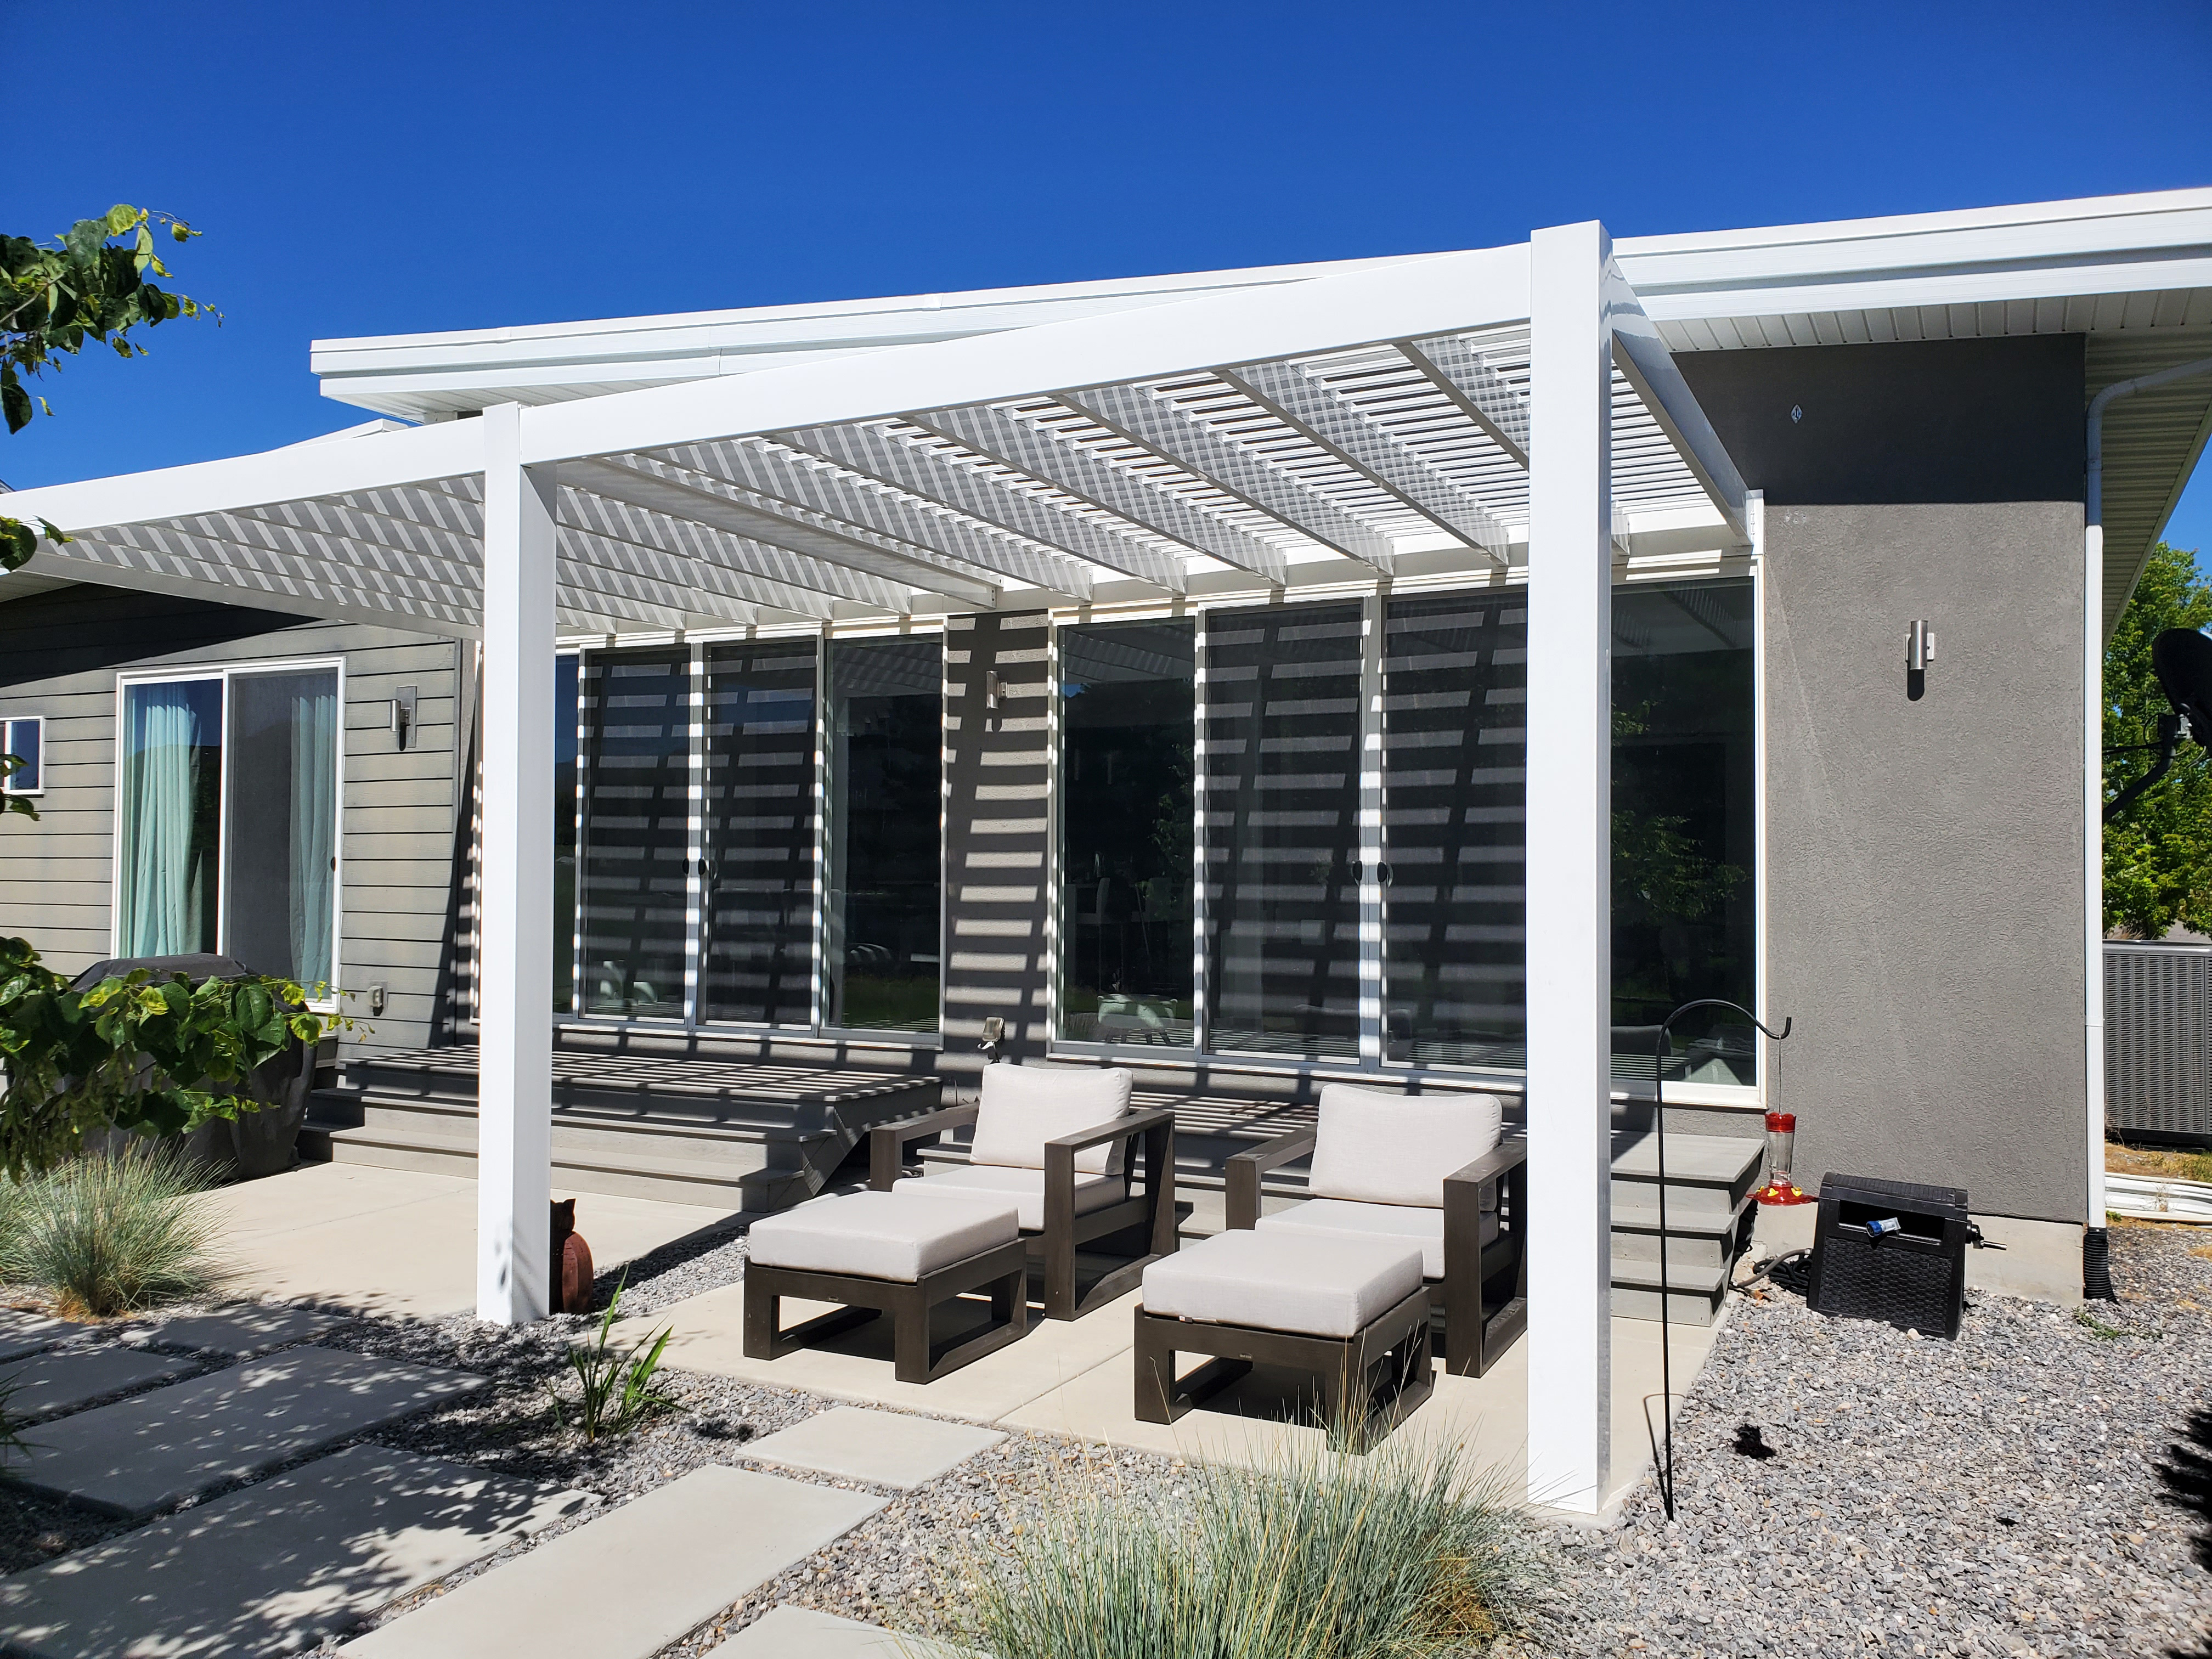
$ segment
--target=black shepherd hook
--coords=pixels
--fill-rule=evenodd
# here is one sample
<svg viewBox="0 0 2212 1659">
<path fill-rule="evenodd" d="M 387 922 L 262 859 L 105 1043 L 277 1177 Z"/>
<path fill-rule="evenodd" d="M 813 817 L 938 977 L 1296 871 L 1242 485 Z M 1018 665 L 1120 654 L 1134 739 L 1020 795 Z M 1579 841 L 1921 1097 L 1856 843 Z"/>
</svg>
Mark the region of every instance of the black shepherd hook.
<svg viewBox="0 0 2212 1659">
<path fill-rule="evenodd" d="M 1655 1115 L 1658 1171 L 1659 1272 L 1662 1372 L 1662 1413 L 1664 1419 L 1664 1453 L 1660 1485 L 1666 1518 L 1671 1522 L 1676 1516 L 1672 1418 L 1667 1178 L 1663 1083 L 1671 1026 L 1684 1015 L 1702 1008 L 1723 1008 L 1740 1015 L 1763 1034 L 1777 1042 L 1788 1038 L 1794 1021 L 1786 1017 L 1780 1030 L 1776 1032 L 1747 1010 L 1725 999 L 1700 999 L 1677 1006 L 1656 1029 L 1655 1042 Z"/>
</svg>

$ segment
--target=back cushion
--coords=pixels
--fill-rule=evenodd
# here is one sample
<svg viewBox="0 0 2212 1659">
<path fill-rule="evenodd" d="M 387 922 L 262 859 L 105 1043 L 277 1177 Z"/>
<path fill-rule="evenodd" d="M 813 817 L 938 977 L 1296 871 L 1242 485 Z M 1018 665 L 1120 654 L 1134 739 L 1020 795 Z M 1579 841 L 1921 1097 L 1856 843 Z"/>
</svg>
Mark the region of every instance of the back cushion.
<svg viewBox="0 0 2212 1659">
<path fill-rule="evenodd" d="M 1047 1141 L 1108 1126 L 1128 1112 L 1133 1077 L 1127 1069 L 994 1063 L 983 1071 L 979 1114 L 973 1137 L 971 1160 L 977 1164 L 1042 1170 Z M 1120 1142 L 1078 1152 L 1074 1165 L 1079 1171 L 1094 1175 L 1122 1173 Z"/>
<path fill-rule="evenodd" d="M 1317 1140 L 1310 1167 L 1310 1192 L 1319 1197 L 1398 1205 L 1442 1207 L 1444 1178 L 1497 1147 L 1502 1133 L 1503 1102 L 1492 1095 L 1401 1096 L 1340 1084 L 1324 1085 L 1319 1101 Z"/>
</svg>

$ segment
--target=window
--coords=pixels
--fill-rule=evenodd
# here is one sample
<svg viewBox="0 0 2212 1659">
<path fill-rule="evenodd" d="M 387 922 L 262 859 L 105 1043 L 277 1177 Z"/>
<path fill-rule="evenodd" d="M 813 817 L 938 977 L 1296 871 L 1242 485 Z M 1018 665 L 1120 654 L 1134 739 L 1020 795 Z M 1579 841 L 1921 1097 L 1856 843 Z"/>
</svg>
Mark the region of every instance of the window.
<svg viewBox="0 0 2212 1659">
<path fill-rule="evenodd" d="M 12 757 L 21 764 L 0 779 L 0 792 L 10 795 L 37 795 L 44 793 L 44 716 L 14 718 L 0 723 L 0 753 Z"/>
<path fill-rule="evenodd" d="M 1194 1042 L 1194 761 L 1196 625 L 1177 620 L 1063 628 L 1058 639 L 1060 744 L 1058 928 L 1060 945 L 1059 1035 L 1073 1040 L 1191 1047 Z"/>
<path fill-rule="evenodd" d="M 943 662 L 939 640 L 830 641 L 827 650 L 826 769 L 830 793 L 824 949 L 825 1024 L 838 1028 L 930 1032 L 938 1030 L 940 975 Z"/>
<path fill-rule="evenodd" d="M 556 876 L 555 899 L 575 916 L 574 1012 L 623 1019 L 923 1033 L 939 1029 L 940 940 L 942 640 L 935 636 L 889 640 L 790 637 L 584 653 L 574 670 L 580 729 L 574 763 L 573 899 Z"/>
<path fill-rule="evenodd" d="M 553 1008 L 557 1014 L 567 1014 L 574 1010 L 577 939 L 573 927 L 576 916 L 578 818 L 578 761 L 580 731 L 580 658 L 572 653 L 556 655 L 555 665 L 554 745 L 554 914 L 556 918 L 553 970 Z"/>
<path fill-rule="evenodd" d="M 1340 1065 L 1524 1070 L 1528 915 L 1526 886 L 1526 607 L 1522 590 L 1504 589 L 1208 611 L 1203 622 L 1073 625 L 1060 629 L 1059 1037 L 1112 1045 L 1146 1042 Z M 1738 579 L 1638 584 L 1614 594 L 1613 923 L 1615 1077 L 1650 1078 L 1650 1028 L 1680 1002 L 1711 996 L 1751 1005 L 1756 992 L 1752 585 Z M 1732 1018 L 1692 1019 L 1679 1031 L 1669 1079 L 1720 1087 L 1755 1084 L 1752 1033 Z M 1190 966 L 1164 942 L 1188 933 L 1188 893 L 1202 915 L 1201 991 L 1192 1011 Z M 1194 770 L 1200 826 L 1197 872 L 1170 826 L 1189 822 Z M 1203 738 L 1194 758 L 1184 736 L 1194 722 Z"/>
<path fill-rule="evenodd" d="M 326 988 L 335 976 L 338 869 L 339 673 L 334 665 L 283 665 L 233 670 L 209 678 L 123 684 L 115 950 L 125 957 L 212 952 L 231 956 L 252 970 Z"/>
</svg>

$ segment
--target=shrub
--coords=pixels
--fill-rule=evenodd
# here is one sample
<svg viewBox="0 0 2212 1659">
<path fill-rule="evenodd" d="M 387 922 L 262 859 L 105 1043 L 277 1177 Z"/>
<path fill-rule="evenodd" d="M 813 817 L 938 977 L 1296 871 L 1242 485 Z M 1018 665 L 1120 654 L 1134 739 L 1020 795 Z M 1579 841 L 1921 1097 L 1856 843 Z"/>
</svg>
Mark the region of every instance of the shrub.
<svg viewBox="0 0 2212 1659">
<path fill-rule="evenodd" d="M 205 1211 L 184 1200 L 206 1183 L 201 1167 L 153 1144 L 133 1139 L 118 1152 L 100 1152 L 72 1159 L 15 1186 L 0 1211 L 0 1279 L 45 1288 L 67 1316 L 110 1316 L 208 1293 L 227 1277 L 212 1249 L 217 1224 Z"/>
<path fill-rule="evenodd" d="M 1429 1659 L 1482 1644 L 1498 1631 L 1510 1589 L 1525 1566 L 1510 1510 L 1494 1481 L 1471 1479 L 1458 1453 L 1392 1440 L 1363 1458 L 1318 1449 L 1286 1454 L 1259 1469 L 1194 1468 L 1177 1494 L 1077 1495 L 1049 1504 L 1036 1528 L 970 1565 L 981 1585 L 956 1636 L 990 1654 L 1071 1659 Z"/>
</svg>

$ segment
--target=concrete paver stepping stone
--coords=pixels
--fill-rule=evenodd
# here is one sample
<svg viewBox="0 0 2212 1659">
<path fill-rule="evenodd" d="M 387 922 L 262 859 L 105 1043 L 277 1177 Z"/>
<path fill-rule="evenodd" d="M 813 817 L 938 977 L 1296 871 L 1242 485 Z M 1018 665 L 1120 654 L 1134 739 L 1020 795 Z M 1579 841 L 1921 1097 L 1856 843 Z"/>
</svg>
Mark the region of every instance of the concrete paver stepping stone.
<svg viewBox="0 0 2212 1659">
<path fill-rule="evenodd" d="M 0 1581 L 0 1630 L 10 1649 L 47 1659 L 121 1659 L 121 1656 L 258 1656 L 303 1650 L 390 1601 L 531 1534 L 591 1501 L 580 1492 L 545 1492 L 448 1462 L 359 1445 L 112 1540 Z"/>
<path fill-rule="evenodd" d="M 743 1455 L 752 1459 L 810 1469 L 873 1485 L 913 1490 L 941 1475 L 963 1460 L 1007 1437 L 997 1431 L 915 1416 L 850 1407 L 836 1407 L 744 1446 Z"/>
<path fill-rule="evenodd" d="M 131 1329 L 125 1340 L 151 1346 L 222 1354 L 238 1359 L 254 1358 L 287 1346 L 315 1339 L 347 1321 L 345 1316 L 302 1308 L 281 1306 L 244 1309 L 221 1314 L 175 1318 Z"/>
<path fill-rule="evenodd" d="M 64 1411 L 166 1377 L 196 1370 L 200 1362 L 189 1358 L 151 1354 L 129 1347 L 109 1347 L 42 1353 L 22 1360 L 0 1364 L 0 1389 L 13 1389 L 7 1404 L 12 1413 L 42 1416 Z"/>
<path fill-rule="evenodd" d="M 695 1470 L 494 1569 L 350 1643 L 342 1651 L 354 1659 L 476 1659 L 509 1653 L 533 1659 L 644 1659 L 883 1508 L 887 1499 L 716 1465 Z"/>
<path fill-rule="evenodd" d="M 65 1339 L 92 1328 L 88 1326 L 11 1309 L 0 1309 L 0 1362 L 40 1351 Z"/>
<path fill-rule="evenodd" d="M 141 1515 L 379 1427 L 443 1399 L 483 1386 L 480 1376 L 313 1347 L 299 1349 L 67 1417 L 41 1428 L 17 1473 L 26 1485 L 88 1507 L 125 1516 Z"/>
<path fill-rule="evenodd" d="M 709 1652 L 707 1659 L 975 1659 L 970 1650 L 786 1603 L 777 1607 Z"/>
</svg>

